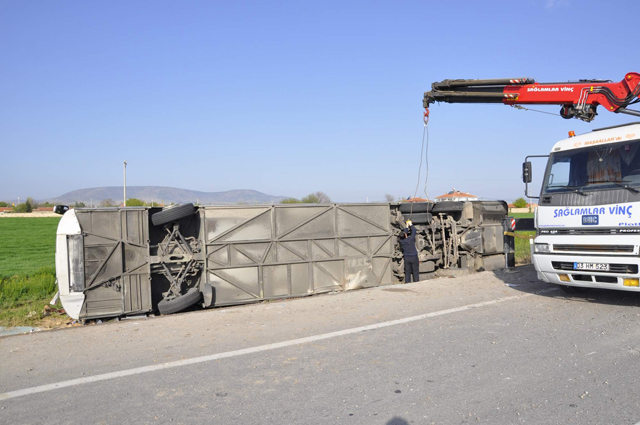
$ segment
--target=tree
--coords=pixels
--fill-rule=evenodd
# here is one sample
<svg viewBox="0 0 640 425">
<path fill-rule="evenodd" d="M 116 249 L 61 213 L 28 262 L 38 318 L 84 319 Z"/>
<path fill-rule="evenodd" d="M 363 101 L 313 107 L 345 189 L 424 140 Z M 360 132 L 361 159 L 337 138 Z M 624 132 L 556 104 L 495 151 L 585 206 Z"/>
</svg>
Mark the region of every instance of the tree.
<svg viewBox="0 0 640 425">
<path fill-rule="evenodd" d="M 110 198 L 106 198 L 108 199 L 104 199 L 99 203 L 100 207 L 112 207 L 117 206 L 114 200 Z"/>
<path fill-rule="evenodd" d="M 39 206 L 38 205 L 32 197 L 28 197 L 25 203 L 29 204 L 31 208 L 31 210 L 35 209 Z"/>
<path fill-rule="evenodd" d="M 39 207 L 53 207 L 54 205 L 47 201 L 43 203 L 41 203 L 40 202 Z"/>
<path fill-rule="evenodd" d="M 83 202 L 76 201 L 73 206 L 75 208 L 85 208 L 86 206 L 87 205 Z"/>
<path fill-rule="evenodd" d="M 317 192 L 311 193 L 304 197 L 300 199 L 294 198 L 286 198 L 280 201 L 281 204 L 295 204 L 302 203 L 325 204 L 332 202 L 328 195 L 323 192 L 319 191 Z"/>
<path fill-rule="evenodd" d="M 391 203 L 395 202 L 395 197 L 392 195 L 387 193 L 387 194 L 383 195 L 385 196 L 385 201 L 389 203 Z"/>
<path fill-rule="evenodd" d="M 126 206 L 145 206 L 144 200 L 143 202 L 142 200 L 135 198 L 128 198 L 126 202 Z"/>
<path fill-rule="evenodd" d="M 524 198 L 520 197 L 514 201 L 514 206 L 517 208 L 524 208 L 528 206 L 527 202 Z"/>
<path fill-rule="evenodd" d="M 7 207 L 9 206 L 7 202 L 1 201 L 0 202 L 0 207 Z"/>
<path fill-rule="evenodd" d="M 295 198 L 285 198 L 280 201 L 281 204 L 294 204 L 301 203 L 301 201 Z"/>
<path fill-rule="evenodd" d="M 318 191 L 319 192 L 312 193 L 302 198 L 301 201 L 303 203 L 314 203 L 318 204 L 323 203 L 321 204 L 331 203 L 331 199 L 324 192 Z"/>
<path fill-rule="evenodd" d="M 319 202 L 324 204 L 332 202 L 329 196 L 324 193 L 324 192 L 319 191 L 314 193 L 314 195 L 318 198 Z"/>
<path fill-rule="evenodd" d="M 320 203 L 320 199 L 314 194 L 312 193 L 302 198 L 301 201 L 303 203 L 312 203 L 316 204 Z"/>
<path fill-rule="evenodd" d="M 31 213 L 32 211 L 32 207 L 29 203 L 25 202 L 26 203 L 21 203 L 15 206 L 14 207 L 14 211 L 18 213 Z"/>
</svg>

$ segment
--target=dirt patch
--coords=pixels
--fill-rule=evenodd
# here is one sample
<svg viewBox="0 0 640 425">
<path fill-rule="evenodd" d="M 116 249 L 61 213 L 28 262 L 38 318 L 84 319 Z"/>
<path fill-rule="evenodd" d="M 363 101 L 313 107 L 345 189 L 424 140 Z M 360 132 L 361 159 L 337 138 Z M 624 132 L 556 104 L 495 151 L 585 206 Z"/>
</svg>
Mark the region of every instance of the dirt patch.
<svg viewBox="0 0 640 425">
<path fill-rule="evenodd" d="M 382 289 L 382 291 L 387 292 L 411 292 L 416 293 L 416 291 L 408 289 L 402 288 L 384 288 L 386 289 Z"/>
<path fill-rule="evenodd" d="M 60 215 L 52 212 L 35 212 L 31 213 L 0 213 L 0 218 L 5 217 L 5 218 L 16 217 L 27 217 L 31 218 L 48 217 L 61 217 Z"/>
<path fill-rule="evenodd" d="M 44 317 L 37 325 L 37 328 L 41 330 L 47 330 L 63 328 L 76 326 L 80 326 L 82 325 L 65 314 L 61 313 Z"/>
</svg>

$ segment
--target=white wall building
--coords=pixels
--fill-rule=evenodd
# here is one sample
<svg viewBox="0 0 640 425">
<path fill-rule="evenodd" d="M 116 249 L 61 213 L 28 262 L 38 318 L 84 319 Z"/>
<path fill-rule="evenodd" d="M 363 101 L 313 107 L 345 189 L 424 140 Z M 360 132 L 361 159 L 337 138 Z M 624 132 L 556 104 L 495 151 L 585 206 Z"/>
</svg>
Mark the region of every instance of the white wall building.
<svg viewBox="0 0 640 425">
<path fill-rule="evenodd" d="M 470 194 L 458 191 L 453 187 L 452 190 L 445 194 L 435 197 L 434 202 L 444 202 L 465 201 L 477 201 L 478 197 Z"/>
</svg>

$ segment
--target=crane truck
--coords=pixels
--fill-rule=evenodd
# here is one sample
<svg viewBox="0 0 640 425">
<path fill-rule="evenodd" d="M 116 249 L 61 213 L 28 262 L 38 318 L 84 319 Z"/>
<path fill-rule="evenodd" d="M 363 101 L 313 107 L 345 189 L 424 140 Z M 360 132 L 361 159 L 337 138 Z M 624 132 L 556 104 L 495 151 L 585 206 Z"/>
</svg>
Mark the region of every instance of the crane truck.
<svg viewBox="0 0 640 425">
<path fill-rule="evenodd" d="M 574 132 L 569 132 L 569 138 L 559 141 L 553 146 L 549 155 L 528 155 L 522 167 L 526 196 L 540 199 L 534 218 L 536 235 L 531 244 L 532 259 L 538 279 L 561 286 L 565 292 L 574 293 L 590 288 L 601 288 L 640 292 L 640 121 L 596 130 L 576 136 Z M 539 83 L 530 78 L 478 80 L 446 80 L 432 84 L 432 90 L 424 93 L 425 124 L 429 116 L 429 106 L 435 102 L 460 103 L 500 103 L 513 106 L 550 104 L 561 106 L 560 116 L 566 119 L 574 118 L 589 122 L 596 118 L 598 105 L 611 112 L 640 116 L 640 111 L 629 109 L 630 105 L 640 102 L 640 74 L 631 72 L 620 83 L 603 80 L 583 80 L 565 83 Z M 536 196 L 529 193 L 529 185 L 532 181 L 531 157 L 548 157 L 540 194 Z"/>
</svg>

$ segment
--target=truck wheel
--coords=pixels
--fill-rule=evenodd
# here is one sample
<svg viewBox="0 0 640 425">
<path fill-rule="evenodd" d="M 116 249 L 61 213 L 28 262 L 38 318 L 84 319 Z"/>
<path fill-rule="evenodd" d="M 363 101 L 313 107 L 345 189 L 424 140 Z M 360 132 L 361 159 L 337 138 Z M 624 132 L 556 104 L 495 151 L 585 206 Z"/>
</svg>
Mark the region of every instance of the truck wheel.
<svg viewBox="0 0 640 425">
<path fill-rule="evenodd" d="M 161 211 L 154 214 L 151 218 L 152 222 L 155 226 L 159 226 L 179 220 L 183 218 L 191 216 L 195 213 L 195 208 L 192 203 L 188 203 L 166 208 Z"/>
<path fill-rule="evenodd" d="M 196 287 L 190 289 L 184 294 L 176 298 L 169 300 L 170 301 L 163 300 L 158 303 L 158 308 L 159 312 L 163 315 L 167 315 L 177 313 L 184 310 L 200 301 L 202 295 L 198 288 Z"/>
</svg>

